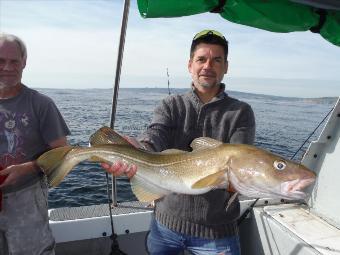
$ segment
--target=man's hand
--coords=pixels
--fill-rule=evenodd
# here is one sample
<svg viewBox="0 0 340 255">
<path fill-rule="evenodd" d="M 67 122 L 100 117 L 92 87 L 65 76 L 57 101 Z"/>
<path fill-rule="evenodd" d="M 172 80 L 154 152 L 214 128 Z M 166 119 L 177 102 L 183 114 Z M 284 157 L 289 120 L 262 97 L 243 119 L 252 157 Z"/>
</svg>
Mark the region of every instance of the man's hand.
<svg viewBox="0 0 340 255">
<path fill-rule="evenodd" d="M 130 165 L 126 164 L 121 161 L 116 161 L 116 162 L 111 165 L 110 165 L 106 163 L 102 163 L 101 165 L 104 169 L 106 171 L 111 174 L 115 176 L 120 176 L 125 175 L 129 178 L 131 178 L 135 175 L 137 170 L 137 166 L 135 165 Z M 125 139 L 132 145 L 137 148 L 140 148 L 144 146 L 136 140 L 136 139 L 132 137 L 124 136 Z"/>
<path fill-rule="evenodd" d="M 122 162 L 123 161 L 118 161 L 111 165 L 110 165 L 106 163 L 102 163 L 101 166 L 109 173 L 114 175 L 115 176 L 120 176 L 125 175 L 129 178 L 131 178 L 135 175 L 137 170 L 137 166 L 135 165 L 128 165 Z"/>
<path fill-rule="evenodd" d="M 22 164 L 8 166 L 8 167 L 0 171 L 0 175 L 2 176 L 6 176 L 7 174 L 7 177 L 4 182 L 0 185 L 0 189 L 16 183 L 21 177 L 31 173 L 38 170 L 35 169 L 37 169 L 36 165 L 34 161 L 30 161 Z"/>
</svg>

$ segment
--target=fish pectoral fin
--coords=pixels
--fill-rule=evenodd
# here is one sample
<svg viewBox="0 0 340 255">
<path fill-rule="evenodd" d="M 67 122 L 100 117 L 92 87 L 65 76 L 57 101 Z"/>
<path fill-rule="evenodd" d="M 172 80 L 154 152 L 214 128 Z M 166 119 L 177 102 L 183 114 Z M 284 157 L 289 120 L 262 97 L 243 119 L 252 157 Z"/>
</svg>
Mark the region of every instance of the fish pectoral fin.
<svg viewBox="0 0 340 255">
<path fill-rule="evenodd" d="M 125 138 L 118 133 L 112 129 L 108 127 L 104 126 L 98 130 L 93 134 L 90 137 L 89 143 L 90 142 L 91 145 L 112 144 L 115 144 L 128 145 L 132 146 Z"/>
<path fill-rule="evenodd" d="M 70 146 L 62 146 L 64 147 L 59 147 L 48 151 L 44 153 L 38 158 L 36 162 L 38 165 L 47 176 L 51 174 L 61 163 L 68 152 L 69 152 L 76 147 Z"/>
<path fill-rule="evenodd" d="M 223 144 L 223 143 L 219 141 L 212 138 L 206 137 L 200 137 L 195 139 L 191 142 L 190 146 L 194 151 L 196 150 L 200 150 L 210 148 L 212 148 L 220 145 Z"/>
<path fill-rule="evenodd" d="M 163 151 L 160 153 L 165 154 L 180 154 L 187 153 L 189 152 L 177 149 L 168 149 Z"/>
<path fill-rule="evenodd" d="M 222 183 L 224 183 L 226 178 L 225 177 L 226 172 L 224 169 L 223 171 L 219 171 L 213 174 L 207 176 L 197 181 L 191 185 L 191 188 L 196 189 L 198 189 L 213 186 L 218 186 Z"/>
<path fill-rule="evenodd" d="M 157 190 L 157 188 L 150 186 L 152 185 L 147 185 L 145 182 L 140 179 L 136 177 L 134 177 L 130 179 L 130 183 L 132 191 L 139 201 L 152 203 L 151 202 L 162 197 L 168 193 L 168 192 Z"/>
</svg>

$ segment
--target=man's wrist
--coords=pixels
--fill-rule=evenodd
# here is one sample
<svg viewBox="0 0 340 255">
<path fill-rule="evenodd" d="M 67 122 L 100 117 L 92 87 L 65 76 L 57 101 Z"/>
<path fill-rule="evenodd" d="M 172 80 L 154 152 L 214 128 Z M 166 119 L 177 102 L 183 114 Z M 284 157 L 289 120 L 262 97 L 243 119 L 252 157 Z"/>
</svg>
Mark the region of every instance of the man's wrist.
<svg viewBox="0 0 340 255">
<path fill-rule="evenodd" d="M 43 173 L 39 166 L 37 164 L 35 160 L 34 161 L 30 161 L 23 164 L 26 165 L 27 169 L 26 171 L 28 172 L 35 173 L 39 173 L 37 174 Z"/>
</svg>

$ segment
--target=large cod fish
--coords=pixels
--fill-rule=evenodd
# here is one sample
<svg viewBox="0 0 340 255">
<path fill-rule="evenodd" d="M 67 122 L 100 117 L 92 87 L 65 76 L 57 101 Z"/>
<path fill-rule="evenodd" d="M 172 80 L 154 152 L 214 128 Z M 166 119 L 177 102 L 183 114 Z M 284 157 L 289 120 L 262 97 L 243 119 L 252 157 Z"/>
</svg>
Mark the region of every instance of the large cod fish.
<svg viewBox="0 0 340 255">
<path fill-rule="evenodd" d="M 51 186 L 57 186 L 75 165 L 85 160 L 110 163 L 120 160 L 128 164 L 135 164 L 138 168 L 136 175 L 130 181 L 132 190 L 140 201 L 150 202 L 172 192 L 195 195 L 205 193 L 213 189 L 231 187 L 240 194 L 255 198 L 284 198 L 290 200 L 305 198 L 306 194 L 302 190 L 315 181 L 315 174 L 304 166 L 282 158 L 267 151 L 253 146 L 241 144 L 226 144 L 210 138 L 203 137 L 195 139 L 191 144 L 193 150 L 189 152 L 173 149 L 168 150 L 158 153 L 150 152 L 135 148 L 131 144 L 110 128 L 103 127 L 91 136 L 90 141 L 92 147 L 77 147 L 69 146 L 57 148 L 49 151 L 40 156 L 37 161 L 38 164 L 47 176 Z"/>
</svg>

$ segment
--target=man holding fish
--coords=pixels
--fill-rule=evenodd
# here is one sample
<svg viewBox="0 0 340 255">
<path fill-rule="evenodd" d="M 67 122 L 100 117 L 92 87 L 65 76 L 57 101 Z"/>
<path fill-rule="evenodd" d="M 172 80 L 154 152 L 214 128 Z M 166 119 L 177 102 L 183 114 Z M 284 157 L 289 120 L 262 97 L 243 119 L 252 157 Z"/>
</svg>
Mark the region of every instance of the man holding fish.
<svg viewBox="0 0 340 255">
<path fill-rule="evenodd" d="M 17 255 L 32 254 L 37 255 L 41 254 L 48 255 L 54 254 L 55 242 L 49 227 L 47 199 L 47 185 L 42 173 L 36 163 L 36 158 L 49 149 L 67 145 L 66 136 L 70 133 L 60 113 L 52 100 L 36 91 L 25 86 L 21 81 L 23 71 L 26 65 L 27 53 L 26 46 L 17 36 L 0 33 L 0 255 L 10 254 Z"/>
<path fill-rule="evenodd" d="M 228 69 L 228 42 L 222 34 L 213 30 L 205 30 L 195 35 L 192 42 L 188 67 L 192 77 L 192 87 L 189 93 L 182 95 L 172 95 L 163 100 L 155 110 L 153 119 L 146 132 L 138 138 L 138 142 L 131 137 L 130 141 L 139 147 L 152 151 L 163 151 L 167 149 L 177 149 L 191 151 L 190 144 L 197 137 L 209 137 L 226 143 L 241 144 L 253 144 L 255 134 L 255 124 L 254 113 L 249 105 L 236 99 L 229 97 L 225 90 L 225 85 L 221 83 Z M 236 255 L 240 254 L 237 221 L 240 211 L 239 202 L 237 198 L 233 200 L 226 211 L 227 204 L 233 194 L 224 189 L 215 189 L 200 195 L 193 195 L 172 193 L 155 201 L 155 217 L 152 221 L 147 243 L 150 254 L 178 254 L 184 250 L 188 250 L 194 254 L 229 254 Z M 135 165 L 129 165 L 119 161 L 112 165 L 103 164 L 104 169 L 117 176 L 124 174 L 131 178 L 138 170 Z"/>
<path fill-rule="evenodd" d="M 137 139 L 131 138 L 124 138 L 108 127 L 102 127 L 90 137 L 91 147 L 67 146 L 53 149 L 38 157 L 37 163 L 47 176 L 50 186 L 57 186 L 76 165 L 85 160 L 100 162 L 107 171 L 117 176 L 126 174 L 130 179 L 131 189 L 139 201 L 155 202 L 155 210 L 148 237 L 147 244 L 150 254 L 179 254 L 185 249 L 194 254 L 240 254 L 237 221 L 240 211 L 237 193 L 254 198 L 270 198 L 301 199 L 306 197 L 302 190 L 315 180 L 315 174 L 303 165 L 284 159 L 267 151 L 248 144 L 254 141 L 255 126 L 254 113 L 249 105 L 236 99 L 231 98 L 224 92 L 225 86 L 221 81 L 228 68 L 228 43 L 221 33 L 213 30 L 204 30 L 195 36 L 192 43 L 188 68 L 192 76 L 192 90 L 186 94 L 169 96 L 156 108 L 152 122 L 144 134 Z"/>
</svg>

